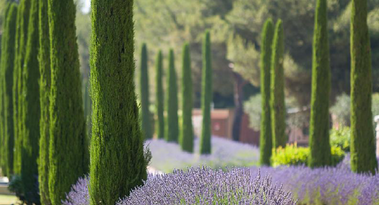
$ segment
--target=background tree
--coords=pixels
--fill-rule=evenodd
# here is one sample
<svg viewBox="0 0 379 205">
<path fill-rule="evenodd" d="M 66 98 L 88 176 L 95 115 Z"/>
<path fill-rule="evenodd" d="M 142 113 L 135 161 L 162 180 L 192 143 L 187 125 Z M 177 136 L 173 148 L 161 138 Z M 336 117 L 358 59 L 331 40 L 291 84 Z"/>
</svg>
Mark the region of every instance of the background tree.
<svg viewBox="0 0 379 205">
<path fill-rule="evenodd" d="M 327 0 L 318 0 L 317 2 L 315 22 L 313 50 L 312 87 L 311 114 L 310 123 L 310 134 L 309 143 L 310 147 L 309 166 L 312 167 L 320 167 L 332 164 L 331 163 L 331 151 L 329 139 L 329 112 L 330 80 L 329 49 L 328 36 Z"/>
<path fill-rule="evenodd" d="M 90 203 L 94 205 L 103 204 L 114 204 L 137 186 L 142 184 L 147 177 L 146 167 L 149 160 L 144 157 L 143 144 L 143 139 L 139 124 L 138 110 L 134 85 L 134 73 L 135 69 L 133 51 L 134 53 L 133 1 L 117 0 L 92 0 L 92 26 L 91 63 L 91 88 L 93 104 L 93 125 L 91 147 L 90 187 Z"/>
<path fill-rule="evenodd" d="M 270 77 L 271 65 L 272 49 L 272 45 L 274 34 L 274 27 L 271 19 L 268 19 L 265 24 L 263 28 L 262 40 L 261 61 L 261 90 L 262 114 L 261 118 L 260 139 L 260 161 L 261 165 L 270 165 L 270 161 L 272 150 L 272 133 L 271 122 L 270 99 Z"/>
<path fill-rule="evenodd" d="M 159 51 L 156 58 L 156 97 L 156 112 L 157 116 L 156 127 L 157 138 L 159 139 L 163 139 L 165 135 L 165 129 L 164 106 L 164 102 L 163 81 L 163 57 L 162 52 L 160 49 Z"/>
<path fill-rule="evenodd" d="M 182 123 L 180 139 L 180 143 L 182 150 L 192 153 L 194 144 L 194 137 L 192 121 L 193 95 L 192 82 L 191 61 L 189 45 L 190 44 L 186 43 L 183 48 L 182 57 L 182 100 L 183 98 L 182 105 Z"/>
<path fill-rule="evenodd" d="M 212 94 L 213 96 L 212 87 L 212 64 L 211 49 L 211 45 L 210 32 L 206 31 L 204 36 L 203 43 L 203 63 L 202 86 L 202 125 L 200 147 L 200 154 L 211 154 L 211 139 L 212 135 L 211 130 L 211 112 Z"/>
<path fill-rule="evenodd" d="M 55 136 L 50 138 L 49 151 L 49 192 L 51 201 L 53 205 L 60 204 L 65 197 L 65 193 L 69 191 L 72 184 L 76 182 L 78 178 L 87 173 L 88 167 L 88 150 L 86 138 L 86 130 L 84 117 L 79 68 L 79 63 L 75 27 L 75 16 L 76 8 L 73 1 L 48 0 L 49 32 L 50 39 L 51 71 L 50 118 L 50 136 Z"/>
<path fill-rule="evenodd" d="M 169 67 L 167 81 L 168 91 L 166 103 L 167 109 L 166 107 L 167 113 L 166 136 L 166 140 L 170 142 L 178 142 L 179 135 L 178 116 L 178 105 L 177 78 L 176 74 L 175 65 L 174 51 L 170 48 L 169 55 Z"/>
<path fill-rule="evenodd" d="M 378 166 L 375 153 L 375 139 L 373 131 L 373 124 L 371 123 L 373 119 L 371 107 L 372 101 L 371 49 L 370 44 L 369 32 L 367 24 L 367 0 L 352 0 L 351 32 L 351 104 L 351 167 L 354 172 L 362 173 L 363 172 L 370 172 L 374 174 Z"/>
<path fill-rule="evenodd" d="M 142 125 L 142 132 L 145 140 L 146 139 L 150 139 L 152 138 L 152 134 L 150 122 L 149 99 L 149 92 L 148 63 L 148 54 L 147 47 L 145 43 L 143 43 L 142 46 L 140 64 L 141 62 L 141 65 L 140 70 L 141 68 L 140 77 L 140 91 L 141 103 Z"/>
<path fill-rule="evenodd" d="M 284 89 L 284 70 L 283 66 L 284 52 L 284 41 L 282 21 L 278 20 L 276 24 L 275 32 L 273 40 L 272 49 L 271 69 L 270 90 L 270 106 L 271 112 L 272 144 L 273 148 L 284 147 L 286 146 L 287 140 L 285 131 L 286 129 L 286 124 L 285 120 L 286 114 L 285 98 Z"/>
<path fill-rule="evenodd" d="M 40 100 L 40 131 L 39 150 L 38 169 L 39 185 L 40 199 L 42 204 L 47 205 L 51 204 L 49 193 L 48 183 L 49 161 L 49 145 L 50 135 L 49 130 L 50 118 L 50 114 L 49 110 L 50 106 L 50 102 L 49 97 L 50 97 L 51 81 L 50 56 L 50 43 L 48 19 L 48 0 L 39 0 L 39 53 L 38 51 L 40 78 L 39 84 Z"/>
</svg>

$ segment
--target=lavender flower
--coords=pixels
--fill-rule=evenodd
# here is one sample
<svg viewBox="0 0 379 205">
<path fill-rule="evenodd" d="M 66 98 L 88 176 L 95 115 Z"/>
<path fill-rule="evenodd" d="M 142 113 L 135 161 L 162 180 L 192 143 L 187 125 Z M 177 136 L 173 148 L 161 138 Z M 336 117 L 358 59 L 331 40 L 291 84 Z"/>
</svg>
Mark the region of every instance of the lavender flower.
<svg viewBox="0 0 379 205">
<path fill-rule="evenodd" d="M 65 205 L 89 205 L 89 193 L 88 188 L 89 182 L 88 177 L 83 177 L 85 178 L 80 178 L 76 184 L 72 186 L 71 190 L 66 196 L 66 201 L 62 201 L 62 204 Z"/>
</svg>

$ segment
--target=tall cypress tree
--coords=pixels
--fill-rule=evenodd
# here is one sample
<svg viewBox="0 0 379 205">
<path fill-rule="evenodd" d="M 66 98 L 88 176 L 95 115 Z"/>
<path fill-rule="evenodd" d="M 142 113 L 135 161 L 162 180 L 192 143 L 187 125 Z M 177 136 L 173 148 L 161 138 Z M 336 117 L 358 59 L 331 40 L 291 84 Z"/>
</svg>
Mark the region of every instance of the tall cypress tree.
<svg viewBox="0 0 379 205">
<path fill-rule="evenodd" d="M 3 47 L 1 64 L 2 74 L 4 78 L 3 84 L 4 100 L 4 121 L 5 119 L 4 128 L 4 151 L 3 151 L 5 167 L 7 168 L 5 173 L 8 177 L 13 174 L 13 157 L 14 139 L 13 116 L 12 90 L 13 84 L 13 75 L 15 56 L 15 48 L 17 12 L 17 5 L 14 3 L 12 3 L 6 17 L 5 24 L 6 28 L 3 33 Z"/>
<path fill-rule="evenodd" d="M 50 47 L 48 17 L 48 0 L 39 0 L 39 55 L 40 83 L 39 87 L 40 97 L 40 112 L 41 110 L 40 119 L 39 161 L 38 168 L 40 199 L 42 204 L 47 205 L 51 204 L 49 196 L 48 184 L 49 150 L 49 125 L 50 121 L 49 110 L 50 101 L 49 101 L 51 82 L 50 55 Z"/>
<path fill-rule="evenodd" d="M 268 19 L 264 25 L 262 36 L 261 53 L 261 69 L 260 69 L 262 105 L 262 110 L 260 132 L 260 165 L 270 165 L 270 160 L 272 152 L 272 134 L 271 123 L 270 100 L 270 74 L 271 66 L 272 50 L 272 46 L 274 31 L 274 27 L 271 19 Z"/>
<path fill-rule="evenodd" d="M 14 77 L 13 86 L 13 96 L 14 134 L 15 139 L 14 154 L 14 172 L 17 174 L 21 174 L 21 158 L 23 141 L 22 134 L 23 134 L 21 125 L 22 113 L 22 76 L 22 68 L 23 68 L 26 51 L 27 38 L 28 34 L 28 27 L 31 2 L 31 0 L 21 0 L 19 4 L 17 18 L 17 24 L 18 24 L 16 32 L 16 43 L 15 45 L 16 53 L 13 77 Z"/>
<path fill-rule="evenodd" d="M 189 45 L 190 44 L 186 43 L 183 48 L 182 57 L 182 112 L 182 127 L 180 137 L 180 143 L 182 150 L 192 153 L 194 144 L 194 137 L 192 121 L 193 96 L 192 79 L 190 51 Z"/>
<path fill-rule="evenodd" d="M 330 77 L 329 51 L 328 34 L 327 11 L 327 0 L 318 0 L 316 8 L 315 25 L 314 33 L 313 52 L 312 81 L 311 113 L 310 122 L 310 134 L 309 143 L 310 147 L 309 166 L 312 167 L 319 167 L 329 165 L 331 164 L 331 149 L 329 139 L 329 106 L 330 86 L 331 82 Z"/>
<path fill-rule="evenodd" d="M 78 49 L 76 38 L 76 32 L 75 21 L 76 7 L 73 0 L 64 1 L 58 0 L 48 0 L 48 10 L 51 64 L 51 83 L 50 106 L 50 121 L 49 128 L 50 132 L 49 153 L 49 170 L 48 174 L 49 180 L 48 184 L 50 199 L 53 205 L 57 204 L 61 204 L 61 200 L 65 198 L 65 194 L 70 190 L 71 185 L 75 183 L 79 177 L 83 176 L 88 171 L 86 132 L 85 120 L 84 117 L 79 66 Z"/>
<path fill-rule="evenodd" d="M 285 116 L 286 112 L 284 90 L 284 71 L 283 67 L 284 51 L 284 38 L 282 22 L 281 20 L 277 20 L 275 32 L 272 47 L 271 77 L 270 81 L 271 85 L 271 97 L 270 95 L 271 116 L 272 124 L 271 122 L 272 132 L 272 144 L 274 148 L 282 147 L 286 146 L 287 139 L 285 133 L 286 124 L 285 123 Z"/>
<path fill-rule="evenodd" d="M 146 44 L 144 43 L 142 46 L 141 52 L 140 83 L 140 90 L 141 104 L 142 126 L 142 130 L 144 138 L 145 139 L 150 139 L 152 138 L 152 134 L 150 121 L 149 100 L 149 88 L 148 67 L 148 53 Z"/>
<path fill-rule="evenodd" d="M 351 34 L 351 115 L 351 166 L 353 171 L 358 173 L 367 172 L 375 173 L 375 170 L 378 166 L 375 154 L 375 139 L 373 131 L 373 117 L 371 108 L 372 100 L 372 73 L 370 40 L 367 22 L 367 0 L 352 0 Z"/>
<path fill-rule="evenodd" d="M 211 107 L 213 93 L 212 86 L 212 74 L 211 51 L 211 45 L 210 32 L 206 31 L 204 36 L 203 43 L 203 57 L 202 80 L 202 97 L 201 101 L 202 111 L 202 126 L 200 146 L 200 154 L 210 154 L 211 152 Z"/>
<path fill-rule="evenodd" d="M 166 125 L 167 127 L 166 136 L 166 140 L 170 142 L 178 142 L 179 135 L 178 116 L 178 97 L 177 78 L 175 68 L 174 51 L 170 48 L 169 55 L 169 67 L 167 81 L 168 90 L 168 94 L 166 99 L 167 121 Z"/>
<path fill-rule="evenodd" d="M 138 114 L 139 110 L 136 101 L 134 81 L 134 43 L 133 0 L 92 0 L 92 14 L 91 75 L 91 94 L 93 102 L 93 125 L 91 147 L 90 190 L 90 201 L 91 205 L 106 204 L 114 204 L 118 199 L 129 195 L 130 191 L 137 186 L 142 184 L 147 177 L 146 167 L 148 161 L 144 156 L 142 135 L 138 120 Z"/>
<path fill-rule="evenodd" d="M 163 59 L 162 52 L 160 49 L 159 51 L 156 58 L 156 114 L 158 119 L 156 123 L 156 128 L 157 138 L 160 139 L 164 139 L 165 133 L 164 104 L 163 82 Z"/>
<path fill-rule="evenodd" d="M 39 143 L 40 131 L 39 124 L 40 116 L 39 81 L 39 64 L 38 60 L 39 40 L 39 35 L 38 24 L 39 20 L 38 15 L 38 0 L 31 0 L 31 4 L 27 42 L 27 47 L 24 65 L 22 68 L 22 94 L 22 116 L 21 121 L 23 144 L 22 144 L 21 167 L 21 176 L 23 184 L 23 188 L 26 199 L 34 202 L 39 201 L 38 186 L 37 187 L 38 175 L 37 159 L 39 154 Z"/>
</svg>

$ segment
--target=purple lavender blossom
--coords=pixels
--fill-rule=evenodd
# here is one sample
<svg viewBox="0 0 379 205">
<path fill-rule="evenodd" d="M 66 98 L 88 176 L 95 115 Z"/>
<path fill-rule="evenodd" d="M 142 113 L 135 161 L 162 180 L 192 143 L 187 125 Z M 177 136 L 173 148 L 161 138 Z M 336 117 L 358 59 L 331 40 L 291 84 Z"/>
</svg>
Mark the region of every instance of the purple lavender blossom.
<svg viewBox="0 0 379 205">
<path fill-rule="evenodd" d="M 66 196 L 66 201 L 62 201 L 62 204 L 65 205 L 89 205 L 89 195 L 88 186 L 89 182 L 88 177 L 83 177 L 85 178 L 80 178 L 76 184 L 72 186 L 71 190 Z"/>
</svg>

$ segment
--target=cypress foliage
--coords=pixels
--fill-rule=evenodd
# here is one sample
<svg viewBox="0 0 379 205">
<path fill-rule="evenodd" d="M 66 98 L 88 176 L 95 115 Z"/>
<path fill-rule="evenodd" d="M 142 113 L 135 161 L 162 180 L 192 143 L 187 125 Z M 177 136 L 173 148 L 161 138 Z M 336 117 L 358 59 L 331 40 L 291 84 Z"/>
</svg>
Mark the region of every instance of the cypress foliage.
<svg viewBox="0 0 379 205">
<path fill-rule="evenodd" d="M 90 203 L 94 205 L 105 204 L 114 204 L 118 199 L 127 196 L 133 188 L 142 184 L 147 177 L 146 167 L 148 162 L 144 155 L 143 146 L 143 139 L 139 124 L 138 108 L 136 100 L 134 81 L 134 45 L 133 0 L 92 0 L 92 33 L 91 56 L 91 94 L 93 106 L 93 123 L 91 147 L 90 187 Z"/>
<path fill-rule="evenodd" d="M 203 58 L 202 81 L 202 97 L 201 101 L 202 111 L 202 126 L 200 146 L 200 154 L 210 154 L 211 152 L 211 109 L 212 97 L 213 93 L 212 86 L 212 75 L 211 52 L 211 45 L 210 32 L 206 31 L 204 36 L 203 43 Z"/>
<path fill-rule="evenodd" d="M 352 0 L 351 34 L 351 115 L 351 166 L 353 171 L 358 173 L 369 172 L 374 173 L 378 166 L 375 154 L 375 139 L 373 131 L 373 120 L 371 107 L 372 101 L 372 73 L 370 40 L 367 22 L 367 0 Z"/>
<path fill-rule="evenodd" d="M 21 120 L 22 134 L 21 133 L 23 144 L 22 142 L 21 169 L 21 177 L 23 184 L 23 188 L 26 199 L 34 202 L 39 201 L 38 186 L 37 187 L 38 177 L 38 171 L 37 160 L 39 153 L 39 144 L 40 130 L 39 126 L 40 114 L 39 83 L 39 64 L 38 60 L 39 40 L 39 35 L 38 24 L 39 20 L 38 15 L 38 0 L 31 0 L 31 4 L 27 42 L 27 47 L 24 64 L 22 68 L 22 105 L 22 116 Z"/>
<path fill-rule="evenodd" d="M 50 199 L 53 205 L 59 204 L 74 183 L 88 171 L 86 132 L 82 98 L 79 66 L 78 49 L 76 38 L 75 16 L 76 12 L 76 7 L 73 0 L 64 1 L 58 0 L 48 0 L 48 10 L 49 28 L 51 64 L 50 119 L 49 129 L 50 133 L 49 150 L 49 169 L 48 173 L 49 181 L 48 183 Z"/>
<path fill-rule="evenodd" d="M 194 144 L 194 137 L 192 121 L 193 96 L 192 79 L 191 65 L 190 56 L 190 50 L 189 45 L 190 44 L 186 43 L 183 48 L 182 57 L 182 103 L 182 126 L 180 138 L 180 143 L 182 150 L 192 153 Z"/>
<path fill-rule="evenodd" d="M 272 152 L 272 134 L 271 123 L 270 100 L 270 74 L 271 66 L 272 50 L 272 46 L 274 31 L 274 27 L 271 19 L 268 19 L 264 25 L 262 36 L 261 53 L 261 67 L 260 71 L 261 79 L 261 85 L 262 107 L 261 123 L 260 132 L 260 165 L 270 165 L 270 160 Z"/>
<path fill-rule="evenodd" d="M 156 124 L 156 128 L 157 138 L 159 139 L 163 139 L 165 135 L 164 108 L 164 103 L 163 82 L 163 59 L 162 52 L 160 49 L 159 51 L 156 58 L 156 112 L 158 120 L 157 120 Z"/>
<path fill-rule="evenodd" d="M 152 134 L 150 121 L 149 100 L 149 88 L 148 67 L 148 53 L 146 44 L 144 43 L 142 46 L 141 52 L 141 56 L 140 85 L 141 106 L 142 122 L 142 130 L 144 138 L 145 139 L 150 139 L 152 138 Z"/>
<path fill-rule="evenodd" d="M 19 4 L 17 18 L 17 24 L 18 24 L 16 32 L 16 42 L 15 46 L 16 50 L 15 64 L 13 76 L 13 96 L 14 134 L 15 139 L 14 154 L 14 173 L 21 174 L 21 152 L 23 143 L 22 132 L 22 107 L 22 69 L 24 65 L 24 61 L 26 52 L 26 48 L 28 32 L 28 27 L 31 2 L 31 0 L 21 0 Z"/>
<path fill-rule="evenodd" d="M 285 147 L 287 140 L 285 132 L 286 126 L 285 121 L 286 109 L 285 105 L 284 84 L 284 70 L 283 66 L 284 52 L 284 38 L 282 22 L 281 20 L 277 20 L 275 32 L 272 47 L 271 77 L 270 81 L 271 85 L 270 107 L 271 111 L 272 141 L 273 148 Z"/>
<path fill-rule="evenodd" d="M 50 100 L 49 101 L 51 82 L 50 55 L 50 47 L 48 17 L 48 0 L 39 0 L 39 47 L 40 45 L 39 54 L 40 83 L 39 87 L 40 97 L 40 140 L 38 168 L 39 178 L 39 182 L 40 200 L 42 204 L 47 205 L 51 204 L 49 196 L 48 184 L 49 150 L 49 122 L 50 114 L 49 110 Z"/>
<path fill-rule="evenodd" d="M 315 25 L 314 33 L 313 52 L 312 81 L 311 113 L 310 122 L 310 134 L 309 143 L 310 147 L 309 166 L 312 167 L 320 167 L 332 164 L 331 163 L 331 149 L 329 139 L 329 106 L 330 86 L 331 82 L 330 77 L 329 52 L 328 34 L 327 11 L 327 0 L 318 0 L 316 8 Z"/>
<path fill-rule="evenodd" d="M 3 75 L 4 79 L 2 86 L 3 86 L 4 98 L 4 149 L 2 153 L 4 157 L 4 164 L 7 170 L 3 170 L 7 176 L 11 176 L 13 173 L 13 157 L 14 139 L 13 116 L 12 90 L 13 84 L 13 73 L 15 57 L 15 43 L 16 31 L 17 9 L 17 5 L 14 3 L 12 3 L 8 12 L 5 21 L 5 26 L 6 28 L 3 33 L 2 55 L 1 59 L 1 67 L 2 71 L 1 75 Z"/>
<path fill-rule="evenodd" d="M 175 68 L 174 51 L 170 48 L 169 55 L 169 68 L 167 80 L 168 89 L 168 94 L 166 99 L 167 113 L 167 123 L 166 140 L 170 142 L 178 142 L 179 135 L 178 116 L 178 98 L 177 94 L 178 94 L 177 82 L 177 78 Z"/>
</svg>

